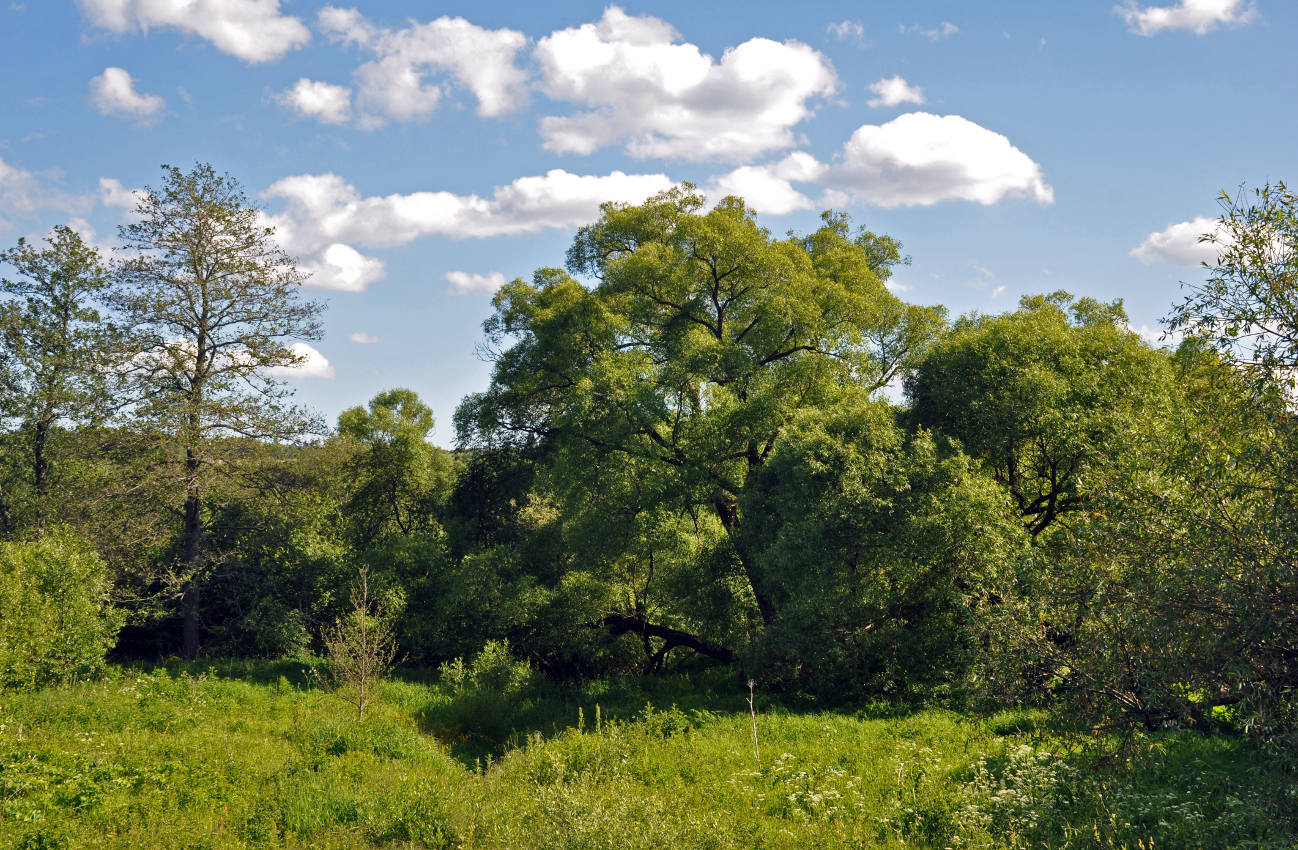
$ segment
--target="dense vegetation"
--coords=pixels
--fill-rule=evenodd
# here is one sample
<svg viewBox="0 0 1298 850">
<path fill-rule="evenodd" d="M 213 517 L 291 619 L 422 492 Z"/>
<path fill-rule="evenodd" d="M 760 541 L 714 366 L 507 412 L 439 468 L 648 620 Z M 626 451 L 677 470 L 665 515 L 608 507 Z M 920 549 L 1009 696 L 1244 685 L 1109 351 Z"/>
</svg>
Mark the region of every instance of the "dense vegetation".
<svg viewBox="0 0 1298 850">
<path fill-rule="evenodd" d="M 485 328 L 495 367 L 490 384 L 455 413 L 456 451 L 431 446 L 432 413 L 410 389 L 388 389 L 342 414 L 333 430 L 290 403 L 283 376 L 318 332 L 319 305 L 300 299 L 300 276 L 232 179 L 204 167 L 168 170 L 123 231 L 124 257 L 108 263 L 67 227 L 0 255 L 15 274 L 2 282 L 0 484 L 0 837 L 37 846 L 424 843 L 436 846 L 607 846 L 629 829 L 657 846 L 1136 846 L 1281 846 L 1292 842 L 1298 714 L 1298 430 L 1292 404 L 1298 345 L 1298 201 L 1281 183 L 1223 203 L 1220 260 L 1170 314 L 1184 340 L 1175 350 L 1152 348 L 1128 327 L 1122 306 L 1058 292 L 1024 298 L 1016 312 L 958 317 L 903 302 L 886 287 L 902 246 L 829 212 L 815 233 L 775 238 L 733 197 L 709 209 L 688 185 L 635 205 L 611 205 L 575 238 L 565 265 L 504 286 Z M 756 721 L 743 700 L 753 688 L 769 710 Z"/>
</svg>

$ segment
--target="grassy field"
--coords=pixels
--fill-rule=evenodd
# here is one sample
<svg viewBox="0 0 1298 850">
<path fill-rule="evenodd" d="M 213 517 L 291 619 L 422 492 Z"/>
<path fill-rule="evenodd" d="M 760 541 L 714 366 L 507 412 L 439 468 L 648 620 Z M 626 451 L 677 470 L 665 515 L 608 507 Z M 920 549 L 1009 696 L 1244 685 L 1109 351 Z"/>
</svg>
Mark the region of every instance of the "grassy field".
<svg viewBox="0 0 1298 850">
<path fill-rule="evenodd" d="M 1298 783 L 1273 758 L 1237 739 L 1176 733 L 1145 740 L 1133 761 L 1121 763 L 1034 733 L 1038 718 L 1027 712 L 975 718 L 941 710 L 818 712 L 758 703 L 759 766 L 745 694 L 729 679 L 704 675 L 610 682 L 467 702 L 427 676 L 390 681 L 362 722 L 344 701 L 313 687 L 303 666 L 285 663 L 115 669 L 103 681 L 0 698 L 0 847 L 325 847 L 726 848 L 897 847 L 1298 847 Z"/>
</svg>

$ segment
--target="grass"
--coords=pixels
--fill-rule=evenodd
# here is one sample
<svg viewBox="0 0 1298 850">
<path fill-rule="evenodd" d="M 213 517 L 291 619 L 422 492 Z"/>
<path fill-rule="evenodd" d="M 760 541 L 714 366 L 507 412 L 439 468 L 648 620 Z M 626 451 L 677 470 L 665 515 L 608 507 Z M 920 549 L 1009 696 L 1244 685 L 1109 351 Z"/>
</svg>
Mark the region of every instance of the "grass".
<svg viewBox="0 0 1298 850">
<path fill-rule="evenodd" d="M 978 719 L 938 709 L 836 713 L 758 705 L 763 765 L 755 764 L 745 691 L 725 677 L 704 674 L 534 689 L 497 707 L 502 717 L 456 723 L 455 697 L 424 674 L 388 682 L 364 722 L 356 722 L 347 705 L 311 687 L 301 664 L 219 664 L 206 668 L 117 669 L 101 682 L 0 697 L 0 847 L 360 847 L 697 848 L 912 847 L 1298 847 L 1298 787 L 1279 762 L 1238 739 L 1179 733 L 1149 738 L 1135 760 L 1119 769 L 1035 733 L 1041 716 L 1014 712 Z M 475 730 L 508 728 L 504 739 Z"/>
</svg>

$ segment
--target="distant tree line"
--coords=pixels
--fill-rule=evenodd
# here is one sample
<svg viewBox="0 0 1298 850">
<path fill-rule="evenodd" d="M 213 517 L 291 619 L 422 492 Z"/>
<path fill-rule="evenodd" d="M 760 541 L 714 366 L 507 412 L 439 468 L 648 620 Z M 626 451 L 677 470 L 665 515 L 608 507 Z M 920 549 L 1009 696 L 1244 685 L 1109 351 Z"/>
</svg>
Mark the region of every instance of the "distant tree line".
<svg viewBox="0 0 1298 850">
<path fill-rule="evenodd" d="M 119 258 L 108 263 L 68 228 L 56 228 L 42 249 L 22 242 L 1 257 L 14 270 L 0 311 L 5 427 L 0 481 L 1 569 L 34 576 L 24 545 L 66 553 L 69 570 L 98 559 L 110 648 L 120 657 L 222 655 L 302 658 L 316 652 L 347 610 L 358 571 L 391 620 L 402 656 L 420 665 L 471 656 L 492 640 L 556 679 L 721 663 L 762 684 L 830 702 L 925 698 L 1047 705 L 1079 727 L 1227 726 L 1278 740 L 1298 729 L 1298 434 L 1293 404 L 1298 342 L 1298 202 L 1282 183 L 1223 201 L 1218 260 L 1172 311 L 1168 327 L 1185 337 L 1175 350 L 1153 348 L 1130 329 L 1121 305 L 1057 292 L 1024 298 L 1015 312 L 948 319 L 943 308 L 908 305 L 887 288 L 902 246 L 829 212 L 815 233 L 774 237 L 736 197 L 710 207 L 687 185 L 635 205 L 611 204 L 575 238 L 564 265 L 505 285 L 485 326 L 494 375 L 455 412 L 456 451 L 430 445 L 433 414 L 409 389 L 390 389 L 343 413 L 332 431 L 292 404 L 278 375 L 300 358 L 292 342 L 317 338 L 320 306 L 299 297 L 302 278 L 232 179 L 204 167 L 165 170 L 162 188 L 144 190 Z M 0 677 L 9 639 L 0 625 Z"/>
</svg>

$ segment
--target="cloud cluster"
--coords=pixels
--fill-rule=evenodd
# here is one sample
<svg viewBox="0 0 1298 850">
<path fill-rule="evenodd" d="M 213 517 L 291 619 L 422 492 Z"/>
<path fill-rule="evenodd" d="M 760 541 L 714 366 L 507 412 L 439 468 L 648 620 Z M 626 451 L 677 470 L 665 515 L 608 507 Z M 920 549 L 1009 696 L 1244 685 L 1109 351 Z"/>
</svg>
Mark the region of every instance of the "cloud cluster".
<svg viewBox="0 0 1298 850">
<path fill-rule="evenodd" d="M 1251 0 L 1183 0 L 1172 6 L 1142 6 L 1130 0 L 1113 10 L 1123 18 L 1133 32 L 1143 36 L 1152 36 L 1166 30 L 1189 30 L 1201 36 L 1223 25 L 1232 26 L 1242 25 L 1251 21 L 1256 13 Z"/>
<path fill-rule="evenodd" d="M 1041 167 L 1004 136 L 959 116 L 907 113 L 881 125 L 863 125 L 854 132 L 832 163 L 823 163 L 800 151 L 772 164 L 740 168 L 714 181 L 715 187 L 750 198 L 756 210 L 777 214 L 816 205 L 793 187 L 792 183 L 815 183 L 827 191 L 820 204 L 835 205 L 851 200 L 883 207 L 920 206 L 956 199 L 991 205 L 1007 197 L 1022 197 L 1044 204 L 1053 203 L 1053 190 L 1045 181 Z"/>
<path fill-rule="evenodd" d="M 282 15 L 278 0 L 77 0 L 78 6 L 89 21 L 96 26 L 117 33 L 144 31 L 153 28 L 171 28 L 206 39 L 220 50 L 251 63 L 270 61 L 306 44 L 310 39 L 310 32 L 298 18 Z"/>
<path fill-rule="evenodd" d="M 94 206 L 96 198 L 89 195 L 69 193 L 49 184 L 46 177 L 7 162 L 0 156 L 0 230 L 9 226 L 16 220 L 27 217 L 44 210 L 56 210 L 69 217 L 85 215 Z"/>
<path fill-rule="evenodd" d="M 1141 244 L 1128 253 L 1144 264 L 1164 263 L 1179 266 L 1196 267 L 1205 262 L 1212 263 L 1217 261 L 1220 245 L 1202 239 L 1217 233 L 1219 224 L 1217 220 L 1201 216 L 1188 221 L 1173 224 L 1161 231 L 1150 233 Z"/>
<path fill-rule="evenodd" d="M 392 30 L 375 26 L 357 10 L 327 6 L 320 11 L 317 21 L 320 29 L 336 42 L 360 47 L 376 57 L 356 69 L 357 101 L 362 127 L 376 128 L 388 120 L 417 120 L 427 118 L 438 105 L 446 85 L 440 75 L 448 75 L 476 96 L 480 116 L 497 116 L 520 108 L 527 100 L 527 75 L 515 63 L 516 56 L 528 43 L 523 33 L 508 29 L 490 30 L 475 25 L 462 18 L 445 16 L 426 23 L 412 22 L 406 29 Z"/>
<path fill-rule="evenodd" d="M 905 103 L 924 104 L 926 99 L 922 88 L 910 85 L 905 79 L 898 75 L 880 80 L 872 84 L 867 88 L 877 96 L 869 101 L 868 105 L 873 108 L 884 107 L 892 107 Z"/>
<path fill-rule="evenodd" d="M 432 191 L 366 197 L 336 174 L 300 175 L 281 179 L 266 189 L 265 197 L 283 202 L 283 212 L 265 217 L 288 252 L 307 257 L 303 268 L 313 274 L 312 286 L 357 291 L 384 275 L 381 261 L 364 256 L 351 245 L 378 246 L 404 244 L 422 236 L 439 235 L 461 238 L 500 236 L 581 225 L 597 218 L 602 201 L 638 202 L 673 185 L 664 174 L 631 175 L 617 171 L 605 176 L 578 175 L 556 169 L 542 176 L 523 177 L 495 189 L 491 197 Z"/>
<path fill-rule="evenodd" d="M 803 43 L 755 38 L 726 50 L 719 63 L 693 44 L 681 42 L 678 34 L 667 22 L 648 16 L 632 16 L 611 5 L 598 22 L 557 31 L 539 41 L 533 54 L 541 70 L 540 88 L 552 99 L 580 104 L 590 110 L 566 116 L 546 116 L 540 124 L 545 147 L 556 152 L 586 154 L 610 145 L 624 144 L 627 152 L 634 157 L 673 157 L 692 160 L 723 158 L 741 161 L 765 152 L 787 148 L 795 143 L 792 128 L 812 114 L 811 99 L 833 94 L 838 80 L 826 57 Z"/>
<path fill-rule="evenodd" d="M 92 78 L 89 84 L 89 100 L 92 106 L 102 114 L 131 119 L 146 123 L 156 118 L 159 112 L 165 108 L 165 100 L 161 96 L 136 92 L 133 79 L 129 72 L 119 67 L 107 67 L 102 74 Z"/>
</svg>

